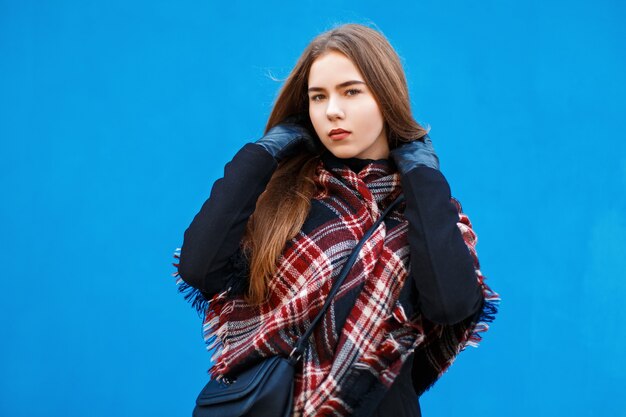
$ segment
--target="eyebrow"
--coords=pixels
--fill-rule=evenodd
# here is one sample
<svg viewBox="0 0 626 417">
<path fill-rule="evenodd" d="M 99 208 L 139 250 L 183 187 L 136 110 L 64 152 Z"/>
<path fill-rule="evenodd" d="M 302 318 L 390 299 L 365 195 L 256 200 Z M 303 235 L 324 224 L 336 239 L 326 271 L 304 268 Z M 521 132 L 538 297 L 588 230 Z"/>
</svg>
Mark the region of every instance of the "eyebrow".
<svg viewBox="0 0 626 417">
<path fill-rule="evenodd" d="M 365 82 L 357 80 L 350 80 L 339 84 L 336 87 L 336 89 L 344 88 L 345 87 L 356 84 L 365 84 Z M 318 91 L 325 91 L 325 89 L 321 87 L 309 87 L 307 92 Z"/>
</svg>

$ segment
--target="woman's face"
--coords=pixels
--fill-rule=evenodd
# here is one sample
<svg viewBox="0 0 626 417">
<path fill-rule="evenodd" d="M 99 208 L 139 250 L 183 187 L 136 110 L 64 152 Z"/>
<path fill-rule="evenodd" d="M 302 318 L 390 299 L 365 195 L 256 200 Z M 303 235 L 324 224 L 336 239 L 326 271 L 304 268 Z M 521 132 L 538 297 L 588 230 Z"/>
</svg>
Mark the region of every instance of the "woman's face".
<svg viewBox="0 0 626 417">
<path fill-rule="evenodd" d="M 308 79 L 309 114 L 313 127 L 324 146 L 338 158 L 384 159 L 388 157 L 389 151 L 382 113 L 375 99 L 361 74 L 349 58 L 337 51 L 331 51 L 319 57 L 312 64 Z"/>
</svg>

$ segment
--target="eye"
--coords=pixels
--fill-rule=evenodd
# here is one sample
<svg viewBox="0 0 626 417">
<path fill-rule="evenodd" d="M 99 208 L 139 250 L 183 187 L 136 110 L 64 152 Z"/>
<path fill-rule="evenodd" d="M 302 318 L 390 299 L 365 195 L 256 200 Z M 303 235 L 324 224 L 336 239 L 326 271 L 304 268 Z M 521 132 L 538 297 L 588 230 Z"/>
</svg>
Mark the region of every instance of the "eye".
<svg viewBox="0 0 626 417">
<path fill-rule="evenodd" d="M 349 89 L 345 91 L 346 95 L 351 96 L 357 95 L 358 94 L 362 92 L 361 90 L 352 88 L 354 89 Z"/>
</svg>

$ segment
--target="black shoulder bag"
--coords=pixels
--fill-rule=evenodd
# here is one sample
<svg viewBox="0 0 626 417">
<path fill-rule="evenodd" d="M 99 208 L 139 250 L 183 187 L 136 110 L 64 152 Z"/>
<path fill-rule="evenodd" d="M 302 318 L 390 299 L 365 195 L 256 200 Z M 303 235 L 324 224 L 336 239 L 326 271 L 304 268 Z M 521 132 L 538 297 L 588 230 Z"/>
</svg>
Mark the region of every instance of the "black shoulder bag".
<svg viewBox="0 0 626 417">
<path fill-rule="evenodd" d="M 405 198 L 401 194 L 397 199 L 392 202 L 367 232 L 355 247 L 334 284 L 324 305 L 307 330 L 299 339 L 288 358 L 277 356 L 268 358 L 240 373 L 235 377 L 223 378 L 219 381 L 213 380 L 209 381 L 202 390 L 197 398 L 195 407 L 193 411 L 193 417 L 237 417 L 241 416 L 256 417 L 288 417 L 292 414 L 293 396 L 294 366 L 301 358 L 313 330 L 319 322 L 342 284 L 355 261 L 362 246 L 391 210 Z"/>
</svg>

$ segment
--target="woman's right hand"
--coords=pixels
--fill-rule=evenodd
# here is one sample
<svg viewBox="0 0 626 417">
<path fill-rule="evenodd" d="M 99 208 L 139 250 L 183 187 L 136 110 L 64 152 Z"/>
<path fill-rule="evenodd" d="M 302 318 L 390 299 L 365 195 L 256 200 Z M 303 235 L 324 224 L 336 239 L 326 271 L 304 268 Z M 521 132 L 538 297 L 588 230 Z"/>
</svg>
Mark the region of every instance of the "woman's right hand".
<svg viewBox="0 0 626 417">
<path fill-rule="evenodd" d="M 260 145 L 270 153 L 275 159 L 278 162 L 295 154 L 300 146 L 303 146 L 310 151 L 316 151 L 316 140 L 309 130 L 304 125 L 300 116 L 291 116 L 272 128 L 260 139 L 256 143 Z"/>
</svg>

